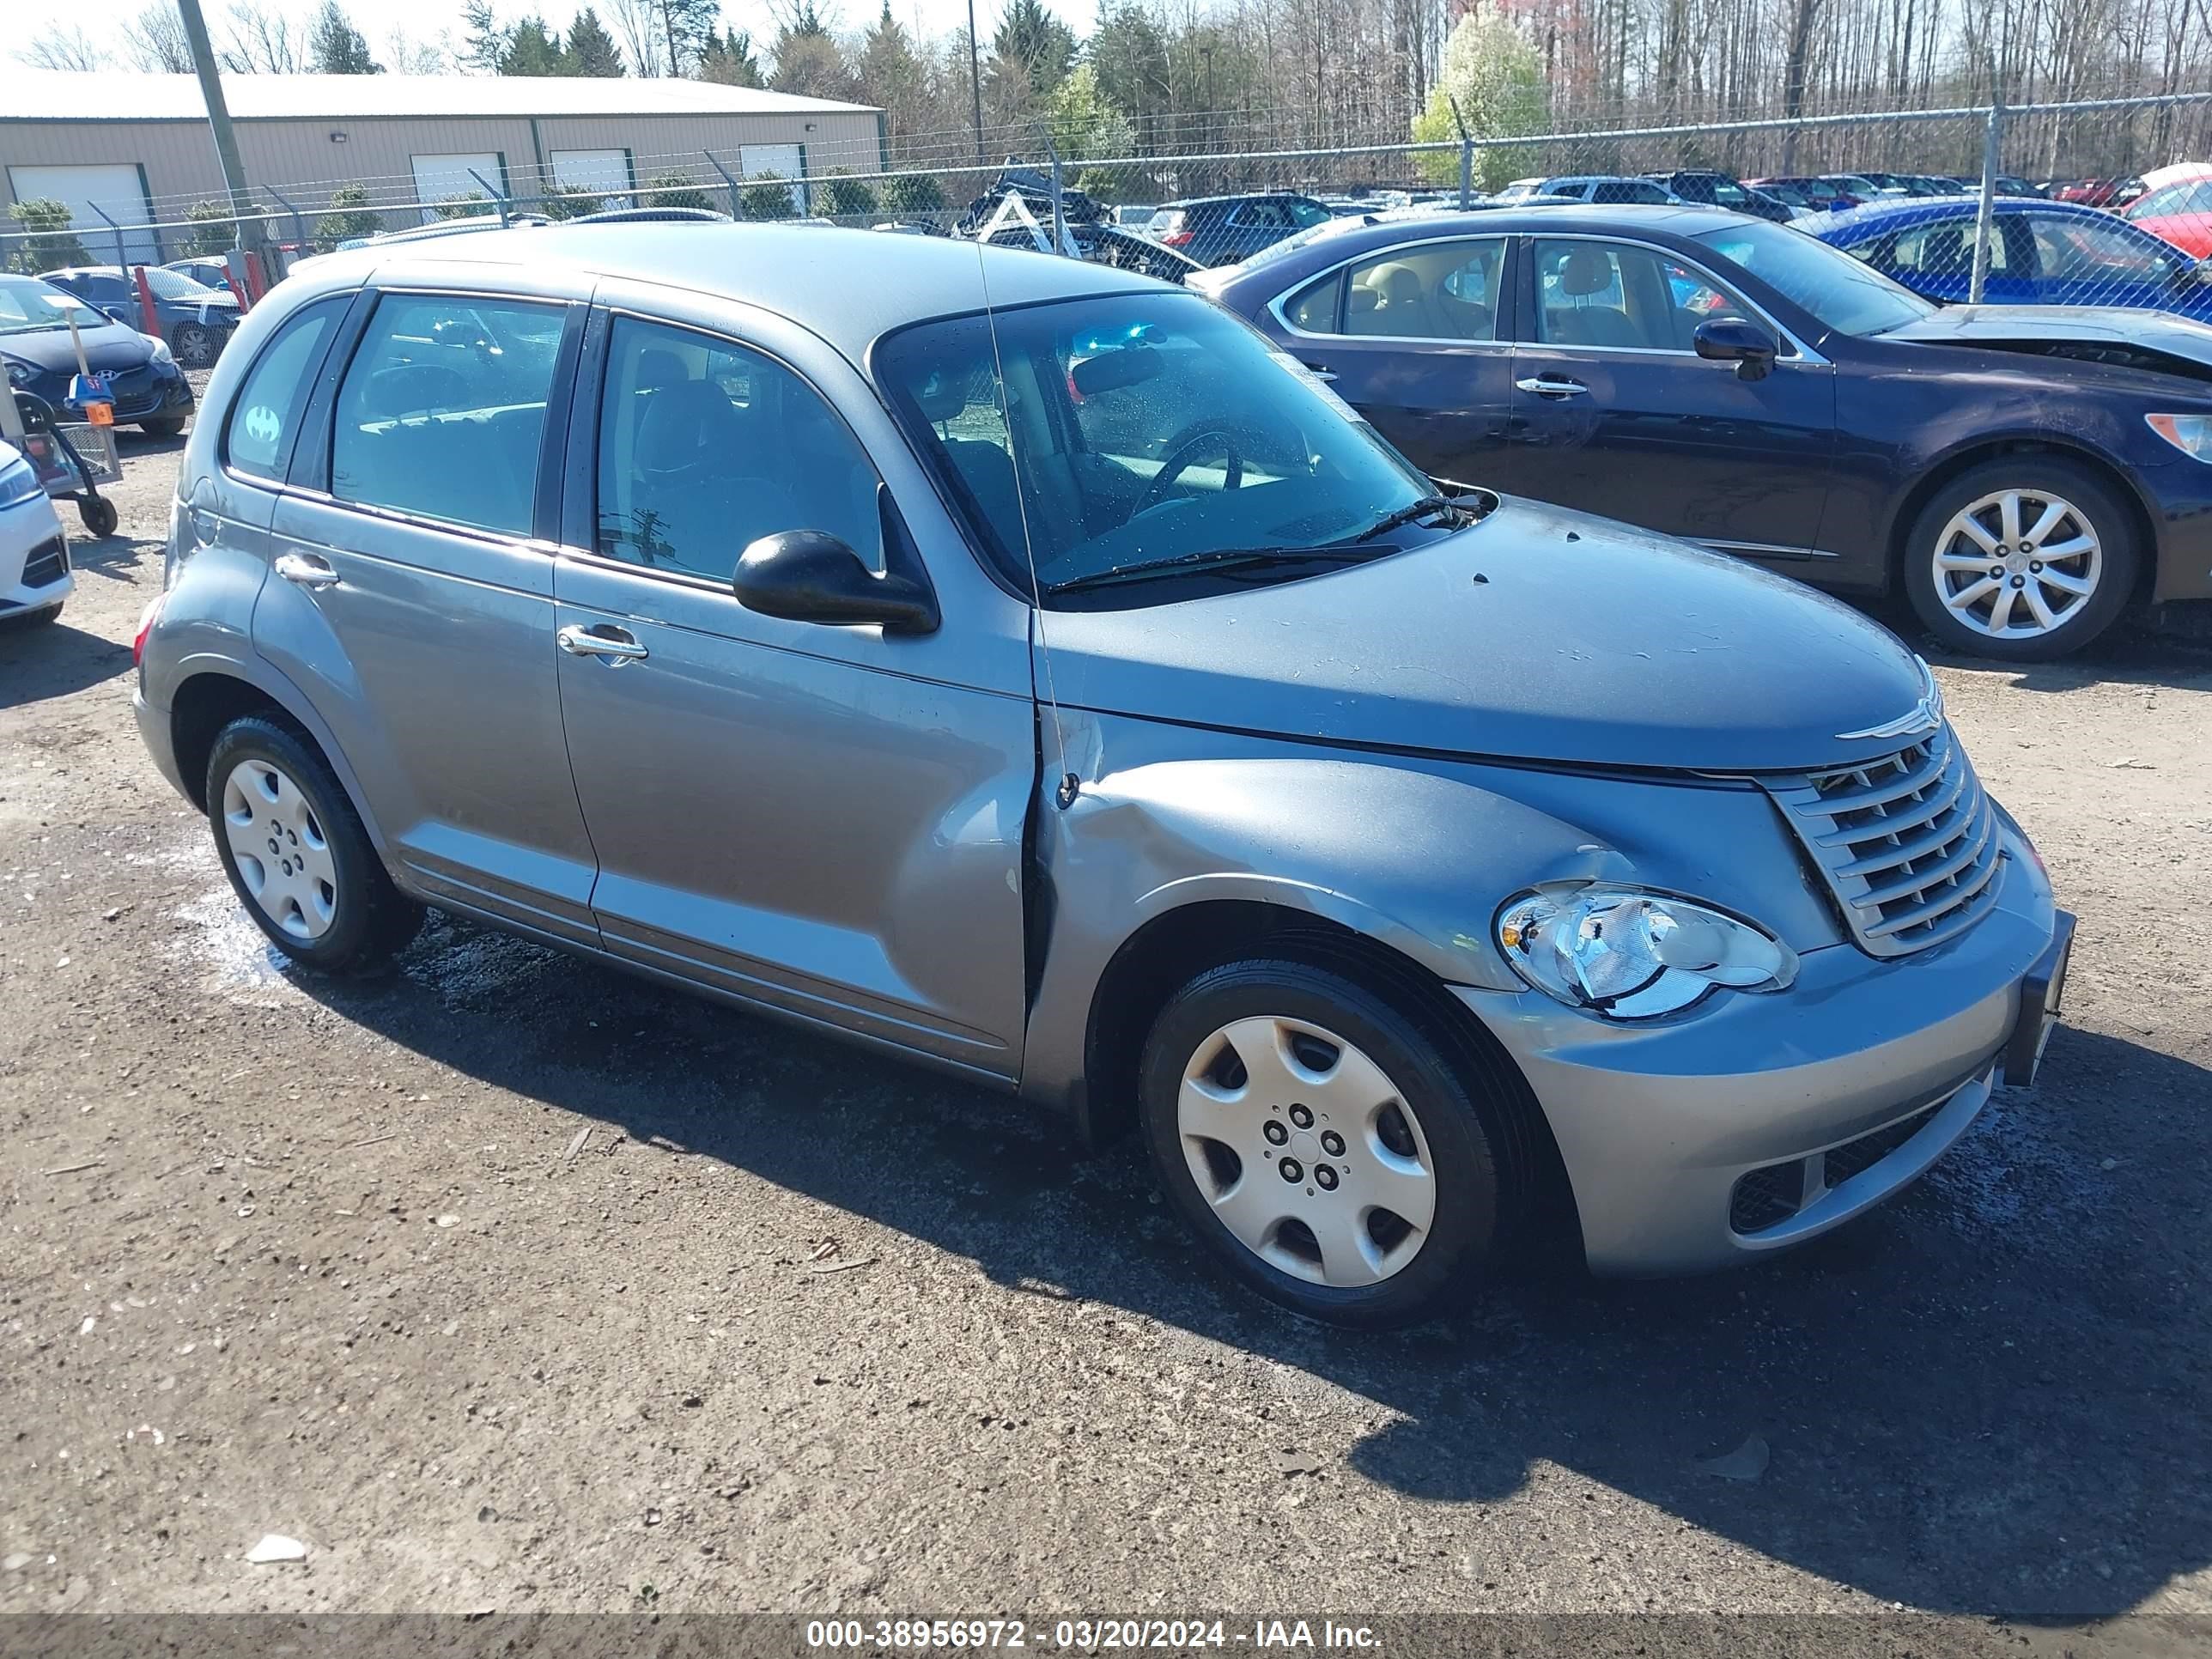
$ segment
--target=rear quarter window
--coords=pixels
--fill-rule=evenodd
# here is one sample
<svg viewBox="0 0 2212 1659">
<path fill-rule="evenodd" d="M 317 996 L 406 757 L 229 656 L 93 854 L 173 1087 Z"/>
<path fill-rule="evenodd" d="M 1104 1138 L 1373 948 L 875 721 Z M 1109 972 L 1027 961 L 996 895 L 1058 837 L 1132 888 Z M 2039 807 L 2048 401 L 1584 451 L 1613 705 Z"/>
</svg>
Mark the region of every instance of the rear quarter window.
<svg viewBox="0 0 2212 1659">
<path fill-rule="evenodd" d="M 230 406 L 223 431 L 223 460 L 231 470 L 272 482 L 282 481 L 313 381 L 327 345 L 353 296 L 348 293 L 313 301 L 286 321 L 262 350 Z"/>
</svg>

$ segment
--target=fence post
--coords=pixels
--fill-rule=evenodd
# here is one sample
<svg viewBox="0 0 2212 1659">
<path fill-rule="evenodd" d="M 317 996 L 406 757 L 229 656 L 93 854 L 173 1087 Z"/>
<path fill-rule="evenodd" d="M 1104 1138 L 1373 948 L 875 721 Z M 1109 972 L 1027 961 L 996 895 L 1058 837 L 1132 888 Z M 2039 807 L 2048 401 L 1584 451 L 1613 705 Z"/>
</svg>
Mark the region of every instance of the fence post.
<svg viewBox="0 0 2212 1659">
<path fill-rule="evenodd" d="M 286 198 L 276 190 L 264 186 L 264 190 L 288 211 L 291 217 L 294 231 L 294 245 L 295 249 L 307 247 L 309 243 L 305 233 L 303 217 L 299 209 Z"/>
<path fill-rule="evenodd" d="M 1055 147 L 1047 141 L 1053 216 L 1053 234 L 1054 252 L 1066 255 L 1070 250 L 1066 230 L 1062 196 L 1061 165 Z"/>
<path fill-rule="evenodd" d="M 107 225 L 113 237 L 118 268 L 126 273 L 131 263 L 127 256 L 121 227 L 96 203 L 87 203 L 88 206 Z"/>
<path fill-rule="evenodd" d="M 487 191 L 494 204 L 503 228 L 509 224 L 509 206 L 507 196 L 493 186 L 473 168 L 467 168 L 469 175 Z"/>
<path fill-rule="evenodd" d="M 1473 192 L 1474 142 L 1455 99 L 1447 94 L 1448 103 L 1459 133 L 1461 142 L 1458 206 L 1463 210 L 1471 207 Z"/>
<path fill-rule="evenodd" d="M 740 182 L 710 151 L 702 150 L 702 154 L 723 179 L 726 184 L 732 220 L 742 218 L 739 199 Z"/>
<path fill-rule="evenodd" d="M 1986 122 L 1973 257 L 1968 303 L 1978 305 L 1983 301 L 1989 262 L 1996 175 L 2000 169 L 2004 110 L 2002 98 L 1993 82 L 1990 104 Z"/>
</svg>

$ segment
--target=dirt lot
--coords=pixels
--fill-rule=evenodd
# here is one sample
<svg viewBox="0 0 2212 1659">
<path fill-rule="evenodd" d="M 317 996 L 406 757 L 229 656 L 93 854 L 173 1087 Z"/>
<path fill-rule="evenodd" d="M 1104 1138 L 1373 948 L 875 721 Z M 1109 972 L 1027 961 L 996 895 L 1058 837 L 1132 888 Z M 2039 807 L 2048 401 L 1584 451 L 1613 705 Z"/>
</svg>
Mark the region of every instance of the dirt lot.
<svg viewBox="0 0 2212 1659">
<path fill-rule="evenodd" d="M 2042 1625 L 2144 1611 L 2212 1616 L 2207 1115 L 2212 1110 L 2212 658 L 2134 639 L 2093 665 L 2026 673 L 1947 667 L 1946 693 L 1984 775 L 2035 835 L 2081 927 L 2069 1008 L 2039 1091 L 2006 1095 L 1948 1164 L 1903 1200 L 1817 1247 L 1762 1269 L 1680 1285 L 1517 1285 L 1463 1326 L 1376 1340 L 1334 1335 L 1281 1318 L 1217 1284 L 1150 1196 L 1133 1146 L 1077 1164 L 1004 1102 L 477 930 L 436 921 L 389 981 L 332 987 L 281 973 L 223 885 L 205 830 L 145 761 L 128 714 L 131 624 L 156 586 L 176 444 L 133 446 L 118 538 L 76 545 L 81 590 L 60 627 L 0 638 L 0 1611 L 787 1609 L 919 1612 L 1917 1610 Z M 1700 1467 L 1756 1437 L 1768 1457 L 1753 1480 Z M 305 1566 L 244 1563 L 266 1532 L 306 1542 Z"/>
</svg>

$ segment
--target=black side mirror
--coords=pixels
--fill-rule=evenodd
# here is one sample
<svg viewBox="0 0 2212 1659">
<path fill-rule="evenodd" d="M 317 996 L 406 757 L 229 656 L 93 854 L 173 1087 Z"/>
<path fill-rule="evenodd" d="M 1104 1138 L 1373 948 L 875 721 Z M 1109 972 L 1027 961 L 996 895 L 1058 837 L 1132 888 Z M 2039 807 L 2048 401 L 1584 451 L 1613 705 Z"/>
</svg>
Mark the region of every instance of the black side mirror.
<svg viewBox="0 0 2212 1659">
<path fill-rule="evenodd" d="M 749 610 L 784 619 L 833 625 L 880 625 L 886 634 L 909 635 L 933 634 L 942 620 L 935 593 L 884 486 L 878 485 L 888 568 L 882 576 L 872 571 L 851 546 L 825 531 L 794 530 L 760 538 L 745 548 L 732 577 L 733 595 Z"/>
<path fill-rule="evenodd" d="M 1778 351 L 1778 343 L 1763 326 L 1740 317 L 1708 319 L 1698 325 L 1693 336 L 1693 347 L 1698 356 L 1707 360 L 1737 362 L 1739 378 L 1747 381 L 1759 380 L 1771 373 Z"/>
</svg>

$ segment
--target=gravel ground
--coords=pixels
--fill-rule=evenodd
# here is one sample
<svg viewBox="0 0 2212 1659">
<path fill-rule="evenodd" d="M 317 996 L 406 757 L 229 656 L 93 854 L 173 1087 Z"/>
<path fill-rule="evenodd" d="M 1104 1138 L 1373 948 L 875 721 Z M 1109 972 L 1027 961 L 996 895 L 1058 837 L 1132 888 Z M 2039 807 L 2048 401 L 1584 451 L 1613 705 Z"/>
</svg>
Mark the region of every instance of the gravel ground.
<svg viewBox="0 0 2212 1659">
<path fill-rule="evenodd" d="M 1507 1288 L 1463 1325 L 1376 1340 L 1330 1334 L 1282 1318 L 1216 1283 L 1150 1194 L 1132 1146 L 1077 1162 L 1012 1103 L 436 918 L 390 980 L 333 987 L 282 972 L 225 888 L 205 830 L 145 760 L 128 714 L 131 625 L 155 587 L 177 444 L 131 442 L 118 538 L 75 544 L 81 589 L 59 627 L 0 636 L 0 1612 L 779 1610 L 1030 1614 L 1208 1611 L 1914 1613 L 2008 1620 L 2013 1643 L 2130 1612 L 2210 1615 L 2205 1116 L 2212 1105 L 2212 663 L 2188 648 L 2128 640 L 2096 663 L 2027 672 L 1943 668 L 1950 705 L 1985 778 L 2034 833 L 2081 928 L 2064 1028 L 2033 1094 L 2009 1093 L 1929 1181 L 1842 1235 L 1760 1269 L 1682 1284 L 1599 1285 L 1560 1275 Z M 246 1565 L 264 1533 L 303 1540 L 306 1565 Z M 1759 1477 L 1730 1480 L 1700 1463 L 1759 1442 Z"/>
</svg>

